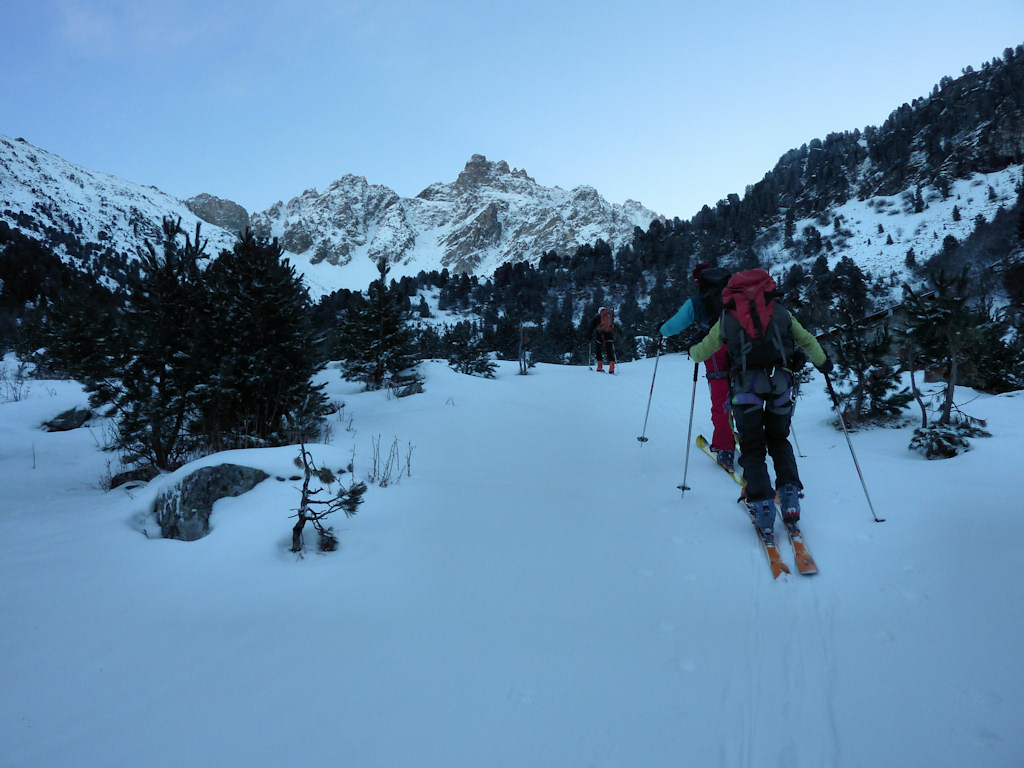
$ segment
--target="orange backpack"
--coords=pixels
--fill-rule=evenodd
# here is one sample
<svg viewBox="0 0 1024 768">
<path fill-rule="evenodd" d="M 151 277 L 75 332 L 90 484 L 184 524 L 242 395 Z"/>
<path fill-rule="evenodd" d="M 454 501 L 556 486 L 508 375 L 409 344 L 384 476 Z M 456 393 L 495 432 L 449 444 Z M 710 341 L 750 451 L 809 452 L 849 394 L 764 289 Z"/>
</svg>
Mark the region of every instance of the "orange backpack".
<svg viewBox="0 0 1024 768">
<path fill-rule="evenodd" d="M 601 308 L 599 312 L 599 320 L 597 330 L 602 332 L 609 333 L 613 333 L 614 315 L 613 309 L 607 308 Z"/>
</svg>

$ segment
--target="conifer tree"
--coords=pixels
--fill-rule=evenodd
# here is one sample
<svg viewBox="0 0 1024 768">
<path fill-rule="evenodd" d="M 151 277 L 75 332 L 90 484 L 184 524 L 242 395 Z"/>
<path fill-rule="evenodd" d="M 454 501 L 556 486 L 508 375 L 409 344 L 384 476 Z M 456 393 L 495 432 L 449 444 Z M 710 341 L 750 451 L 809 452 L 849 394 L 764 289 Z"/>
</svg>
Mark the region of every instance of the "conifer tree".
<svg viewBox="0 0 1024 768">
<path fill-rule="evenodd" d="M 832 345 L 836 367 L 835 376 L 837 396 L 844 405 L 843 413 L 848 423 L 855 424 L 866 421 L 879 422 L 897 418 L 913 397 L 908 388 L 901 385 L 899 370 L 883 361 L 891 346 L 891 335 L 886 325 L 871 335 L 861 323 L 852 323 L 834 337 Z"/>
<path fill-rule="evenodd" d="M 207 340 L 210 363 L 210 378 L 200 397 L 202 418 L 199 427 L 217 450 L 253 443 L 259 445 L 297 442 L 314 436 L 326 404 L 321 385 L 313 385 L 312 378 L 322 367 L 313 328 L 313 310 L 310 295 L 276 239 L 271 242 L 249 230 L 242 233 L 231 251 L 223 251 L 207 270 L 208 295 Z"/>
<path fill-rule="evenodd" d="M 870 308 L 866 278 L 863 272 L 849 256 L 843 256 L 837 264 L 832 273 L 831 289 L 836 297 L 836 309 L 839 313 L 841 320 L 846 323 L 852 323 L 858 321 L 868 313 Z"/>
<path fill-rule="evenodd" d="M 341 321 L 341 338 L 339 351 L 345 376 L 349 379 L 363 382 L 370 391 L 392 386 L 405 395 L 418 390 L 419 378 L 414 369 L 419 361 L 415 346 L 414 333 L 407 323 L 402 298 L 398 292 L 388 287 L 387 278 L 389 267 L 383 258 L 378 264 L 380 278 L 369 285 L 365 300 L 354 302 L 346 311 Z"/>
<path fill-rule="evenodd" d="M 932 277 L 936 289 L 929 293 L 916 292 L 907 285 L 902 286 L 909 318 L 905 339 L 912 347 L 917 360 L 925 365 L 941 365 L 944 370 L 946 387 L 940 411 L 939 424 L 948 424 L 951 420 L 954 393 L 960 365 L 966 358 L 967 352 L 976 341 L 976 329 L 981 319 L 978 312 L 968 304 L 968 269 L 966 266 L 958 277 L 948 278 L 941 272 Z"/>
<path fill-rule="evenodd" d="M 173 469 L 197 451 L 196 441 L 189 437 L 187 428 L 196 414 L 194 394 L 205 378 L 201 308 L 204 302 L 200 263 L 206 256 L 197 225 L 194 241 L 186 235 L 183 247 L 177 241 L 184 233 L 178 221 L 165 218 L 162 223 L 164 241 L 161 254 L 149 242 L 142 256 L 139 275 L 129 285 L 126 305 L 119 319 L 118 332 L 107 339 L 104 354 L 93 359 L 95 366 L 82 374 L 93 407 L 106 406 L 116 416 L 118 431 L 112 447 L 122 451 L 127 463 L 148 464 L 161 469 Z"/>
<path fill-rule="evenodd" d="M 471 375 L 478 375 L 487 378 L 494 378 L 496 366 L 483 342 L 483 336 L 477 325 L 468 321 L 464 321 L 455 325 L 446 335 L 445 339 L 449 347 L 448 357 L 449 367 L 461 373 Z"/>
</svg>

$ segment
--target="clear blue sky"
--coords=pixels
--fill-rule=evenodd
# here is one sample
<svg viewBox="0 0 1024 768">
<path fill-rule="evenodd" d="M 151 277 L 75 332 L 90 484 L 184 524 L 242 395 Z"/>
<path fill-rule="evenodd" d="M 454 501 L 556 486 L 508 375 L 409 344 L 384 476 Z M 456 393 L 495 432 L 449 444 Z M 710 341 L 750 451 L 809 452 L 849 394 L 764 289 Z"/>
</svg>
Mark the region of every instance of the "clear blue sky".
<svg viewBox="0 0 1024 768">
<path fill-rule="evenodd" d="M 544 186 L 592 185 L 612 203 L 635 199 L 662 214 L 685 218 L 760 179 L 787 150 L 829 133 L 880 124 L 901 104 L 926 95 L 941 78 L 1001 56 L 1004 49 L 1024 43 L 1024 0 L 897 0 L 753 2 L 634 0 L 630 2 L 439 0 L 288 0 L 284 2 L 224 0 L 4 0 L 0 17 L 0 133 L 25 140 L 87 168 L 152 185 L 183 199 L 203 191 L 234 200 L 254 212 L 352 173 L 411 197 L 435 181 L 452 182 L 474 152 L 525 170 Z"/>
</svg>

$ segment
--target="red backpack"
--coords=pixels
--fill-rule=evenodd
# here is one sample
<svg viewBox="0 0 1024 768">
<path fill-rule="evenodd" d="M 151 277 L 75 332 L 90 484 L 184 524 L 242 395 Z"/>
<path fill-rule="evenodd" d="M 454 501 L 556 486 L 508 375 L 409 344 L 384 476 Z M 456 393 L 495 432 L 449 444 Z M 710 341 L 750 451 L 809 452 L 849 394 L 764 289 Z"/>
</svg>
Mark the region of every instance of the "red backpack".
<svg viewBox="0 0 1024 768">
<path fill-rule="evenodd" d="M 722 293 L 724 308 L 721 328 L 725 341 L 729 345 L 731 366 L 736 369 L 770 366 L 780 362 L 785 363 L 792 356 L 795 346 L 789 312 L 775 301 L 777 294 L 777 284 L 764 269 L 752 269 L 735 274 L 729 281 Z"/>
<path fill-rule="evenodd" d="M 750 269 L 736 274 L 729 281 L 722 293 L 723 304 L 727 312 L 738 320 L 741 328 L 753 339 L 763 336 L 774 310 L 777 285 L 768 273 L 761 269 Z"/>
<path fill-rule="evenodd" d="M 614 313 L 612 309 L 608 308 L 601 308 L 599 312 L 599 320 L 597 330 L 607 333 L 612 333 L 614 329 Z"/>
</svg>

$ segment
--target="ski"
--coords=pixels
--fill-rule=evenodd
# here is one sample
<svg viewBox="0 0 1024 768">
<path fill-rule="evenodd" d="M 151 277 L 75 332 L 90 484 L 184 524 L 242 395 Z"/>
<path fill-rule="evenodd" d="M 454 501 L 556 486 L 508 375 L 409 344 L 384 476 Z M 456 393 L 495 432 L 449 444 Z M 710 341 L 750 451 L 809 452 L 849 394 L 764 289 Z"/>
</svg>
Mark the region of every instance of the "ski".
<svg viewBox="0 0 1024 768">
<path fill-rule="evenodd" d="M 754 529 L 761 543 L 768 560 L 774 578 L 777 579 L 783 574 L 789 574 L 790 570 L 783 560 L 772 531 L 763 532 L 754 524 Z M 748 514 L 753 525 L 753 517 L 742 496 L 738 501 L 743 508 Z"/>
<path fill-rule="evenodd" d="M 742 487 L 745 487 L 745 481 L 740 473 L 734 470 L 730 471 L 718 464 L 717 458 L 711 449 L 710 445 L 706 439 L 702 434 L 698 434 L 696 441 L 696 445 L 724 471 L 738 484 Z"/>
<path fill-rule="evenodd" d="M 798 525 L 794 523 L 786 527 L 788 537 L 794 553 L 797 570 L 801 575 L 815 575 L 818 571 L 817 566 L 806 545 Z M 783 560 L 773 533 L 764 534 L 754 526 L 769 562 L 774 578 L 778 578 L 783 573 L 792 573 Z M 730 472 L 720 465 L 707 440 L 702 434 L 697 434 L 696 445 L 739 485 L 745 489 L 745 482 L 741 474 L 735 471 Z M 749 510 L 745 503 L 745 493 L 742 492 L 738 501 L 749 514 Z"/>
<path fill-rule="evenodd" d="M 799 573 L 803 575 L 813 575 L 818 573 L 818 569 L 814 560 L 807 548 L 803 538 L 803 535 L 796 523 L 786 524 L 787 533 L 794 552 L 796 565 Z"/>
</svg>

